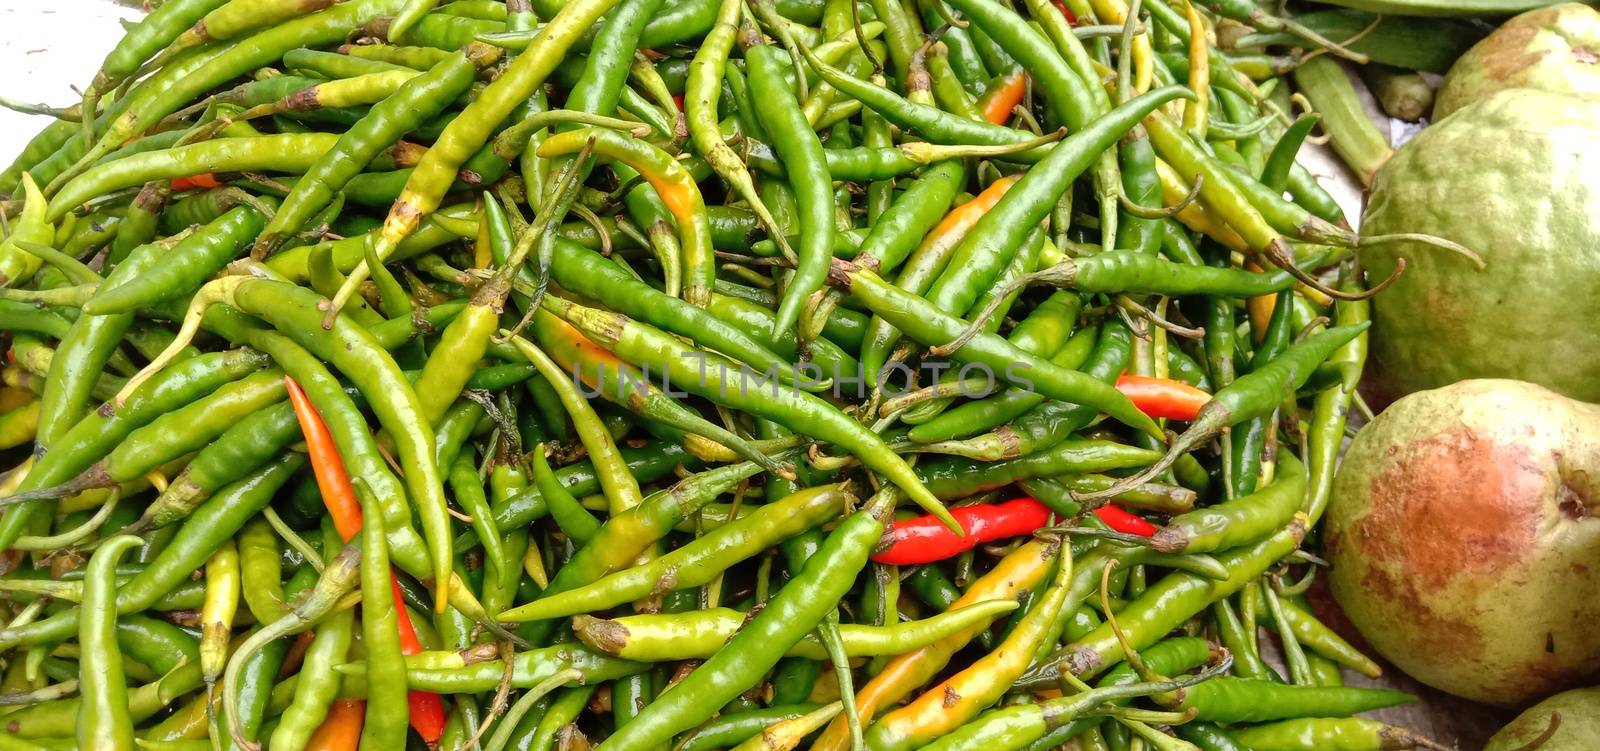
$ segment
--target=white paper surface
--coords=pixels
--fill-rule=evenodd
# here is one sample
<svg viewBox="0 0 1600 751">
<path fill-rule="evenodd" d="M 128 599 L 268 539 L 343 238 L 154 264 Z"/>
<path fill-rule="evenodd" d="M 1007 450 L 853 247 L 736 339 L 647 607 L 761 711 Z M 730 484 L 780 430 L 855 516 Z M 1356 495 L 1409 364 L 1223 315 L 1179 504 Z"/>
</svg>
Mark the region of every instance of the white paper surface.
<svg viewBox="0 0 1600 751">
<path fill-rule="evenodd" d="M 80 99 L 73 87 L 87 85 L 103 59 L 124 33 L 118 20 L 138 18 L 141 12 L 103 0 L 0 0 L 0 89 L 0 94 L 15 101 L 65 107 Z M 51 119 L 44 116 L 31 116 L 0 109 L 0 164 L 9 164 L 28 142 Z"/>
</svg>

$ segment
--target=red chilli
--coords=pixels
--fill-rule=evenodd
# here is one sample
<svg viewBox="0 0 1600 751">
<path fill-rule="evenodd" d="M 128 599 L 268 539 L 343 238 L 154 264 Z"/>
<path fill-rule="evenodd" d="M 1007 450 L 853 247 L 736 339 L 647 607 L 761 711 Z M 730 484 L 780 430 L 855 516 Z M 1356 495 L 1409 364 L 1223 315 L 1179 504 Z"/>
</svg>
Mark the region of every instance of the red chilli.
<svg viewBox="0 0 1600 751">
<path fill-rule="evenodd" d="M 991 541 L 1028 534 L 1045 525 L 1050 517 L 1049 509 L 1033 498 L 1025 497 L 998 504 L 983 504 L 954 508 L 949 511 L 966 533 L 959 537 L 935 517 L 926 515 L 893 523 L 885 536 L 886 542 L 870 557 L 876 562 L 894 565 L 906 565 L 926 563 L 942 560 Z"/>
<path fill-rule="evenodd" d="M 1151 417 L 1189 421 L 1193 420 L 1204 405 L 1212 399 L 1211 394 L 1181 381 L 1170 379 L 1125 374 L 1118 377 L 1115 387 L 1130 399 L 1139 410 Z"/>
<path fill-rule="evenodd" d="M 1158 531 L 1157 527 L 1140 517 L 1118 507 L 1110 505 L 1105 505 L 1094 509 L 1094 515 L 1113 530 L 1117 532 L 1144 537 L 1151 537 Z"/>
<path fill-rule="evenodd" d="M 209 189 L 219 187 L 221 184 L 212 173 L 202 173 L 197 175 L 186 177 L 173 178 L 170 182 L 172 190 L 176 192 L 182 192 L 197 189 Z"/>
<path fill-rule="evenodd" d="M 340 536 L 347 542 L 360 531 L 362 524 L 360 504 L 330 432 L 300 385 L 292 377 L 285 375 L 285 383 L 289 398 L 305 437 L 316 481 L 327 509 Z M 409 719 L 411 725 L 431 747 L 438 744 L 446 722 L 441 698 L 435 693 L 413 690 L 408 693 Z M 397 624 L 403 655 L 422 653 L 423 646 L 417 636 L 397 580 L 391 571 L 390 581 L 397 614 Z"/>
<path fill-rule="evenodd" d="M 1078 26 L 1078 19 L 1067 7 L 1062 0 L 1054 0 L 1054 5 L 1060 12 L 1067 21 L 1070 26 Z"/>
</svg>

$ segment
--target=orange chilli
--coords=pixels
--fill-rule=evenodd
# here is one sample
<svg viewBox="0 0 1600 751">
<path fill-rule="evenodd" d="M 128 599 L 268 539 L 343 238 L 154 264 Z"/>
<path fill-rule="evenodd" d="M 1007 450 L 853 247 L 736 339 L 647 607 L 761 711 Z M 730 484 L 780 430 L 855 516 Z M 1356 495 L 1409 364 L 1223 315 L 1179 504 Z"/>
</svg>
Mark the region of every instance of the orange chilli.
<svg viewBox="0 0 1600 751">
<path fill-rule="evenodd" d="M 1194 419 L 1202 407 L 1212 399 L 1209 393 L 1181 381 L 1170 379 L 1127 374 L 1117 377 L 1116 388 L 1130 399 L 1142 412 L 1151 417 L 1189 421 Z"/>
</svg>

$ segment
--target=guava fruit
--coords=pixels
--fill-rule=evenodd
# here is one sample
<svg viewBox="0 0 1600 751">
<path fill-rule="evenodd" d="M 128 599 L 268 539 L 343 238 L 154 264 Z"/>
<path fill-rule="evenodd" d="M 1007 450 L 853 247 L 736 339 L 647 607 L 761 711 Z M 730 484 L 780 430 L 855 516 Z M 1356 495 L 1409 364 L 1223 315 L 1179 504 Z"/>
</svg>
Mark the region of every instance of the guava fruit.
<svg viewBox="0 0 1600 751">
<path fill-rule="evenodd" d="M 1525 12 L 1512 18 L 1461 56 L 1450 68 L 1436 96 L 1432 117 L 1437 121 L 1471 103 L 1498 91 L 1516 88 L 1530 88 L 1559 93 L 1600 95 L 1600 12 L 1589 6 L 1576 3 L 1563 3 Z"/>
<path fill-rule="evenodd" d="M 1396 283 L 1373 300 L 1372 366 L 1367 385 L 1379 402 L 1470 378 L 1508 378 L 1535 382 L 1584 401 L 1600 401 L 1600 246 L 1600 100 L 1516 88 L 1488 96 L 1427 129 L 1397 151 L 1377 173 L 1360 231 L 1367 242 L 1390 233 L 1423 233 L 1458 242 L 1483 257 L 1483 270 L 1465 256 L 1412 241 L 1369 244 L 1359 254 L 1372 279 L 1387 279 L 1402 256 L 1409 266 Z"/>
<path fill-rule="evenodd" d="M 1567 691 L 1548 698 L 1525 711 L 1491 738 L 1483 751 L 1519 751 L 1548 734 L 1548 739 L 1536 747 L 1539 751 L 1592 751 L 1600 748 L 1600 687 Z"/>
<path fill-rule="evenodd" d="M 1515 706 L 1582 683 L 1600 668 L 1600 464 L 1600 406 L 1571 400 L 1537 385 L 1507 380 L 1469 380 L 1440 389 L 1414 393 L 1394 403 L 1356 436 L 1338 470 L 1324 526 L 1330 590 L 1353 625 L 1379 654 L 1418 680 L 1446 692 L 1479 702 Z"/>
</svg>

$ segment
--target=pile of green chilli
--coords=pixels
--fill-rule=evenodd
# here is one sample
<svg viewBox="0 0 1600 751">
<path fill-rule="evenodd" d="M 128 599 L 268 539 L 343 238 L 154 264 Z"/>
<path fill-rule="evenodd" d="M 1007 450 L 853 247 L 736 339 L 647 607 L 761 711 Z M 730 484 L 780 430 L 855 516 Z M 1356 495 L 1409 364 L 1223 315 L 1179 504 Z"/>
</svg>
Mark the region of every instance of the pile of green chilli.
<svg viewBox="0 0 1600 751">
<path fill-rule="evenodd" d="M 1369 289 L 1353 249 L 1388 241 L 1359 235 L 1295 155 L 1319 123 L 1281 75 L 1293 70 L 1345 152 L 1353 91 L 1331 58 L 1422 54 L 1404 33 L 1340 43 L 1378 16 L 1340 9 L 1303 23 L 1239 0 L 870 0 L 167 0 L 134 23 L 71 108 L 30 107 L 55 117 L 1 176 L 0 329 L 10 349 L 0 393 L 0 550 L 0 749 L 675 749 L 1374 749 L 1432 746 L 1412 732 L 1354 715 L 1412 700 L 1403 692 L 1343 686 L 1343 669 L 1375 677 L 1380 668 L 1312 614 L 1316 535 L 1365 358 Z M 1243 23 L 1270 39 L 1251 49 L 1218 49 L 1217 31 Z"/>
</svg>

